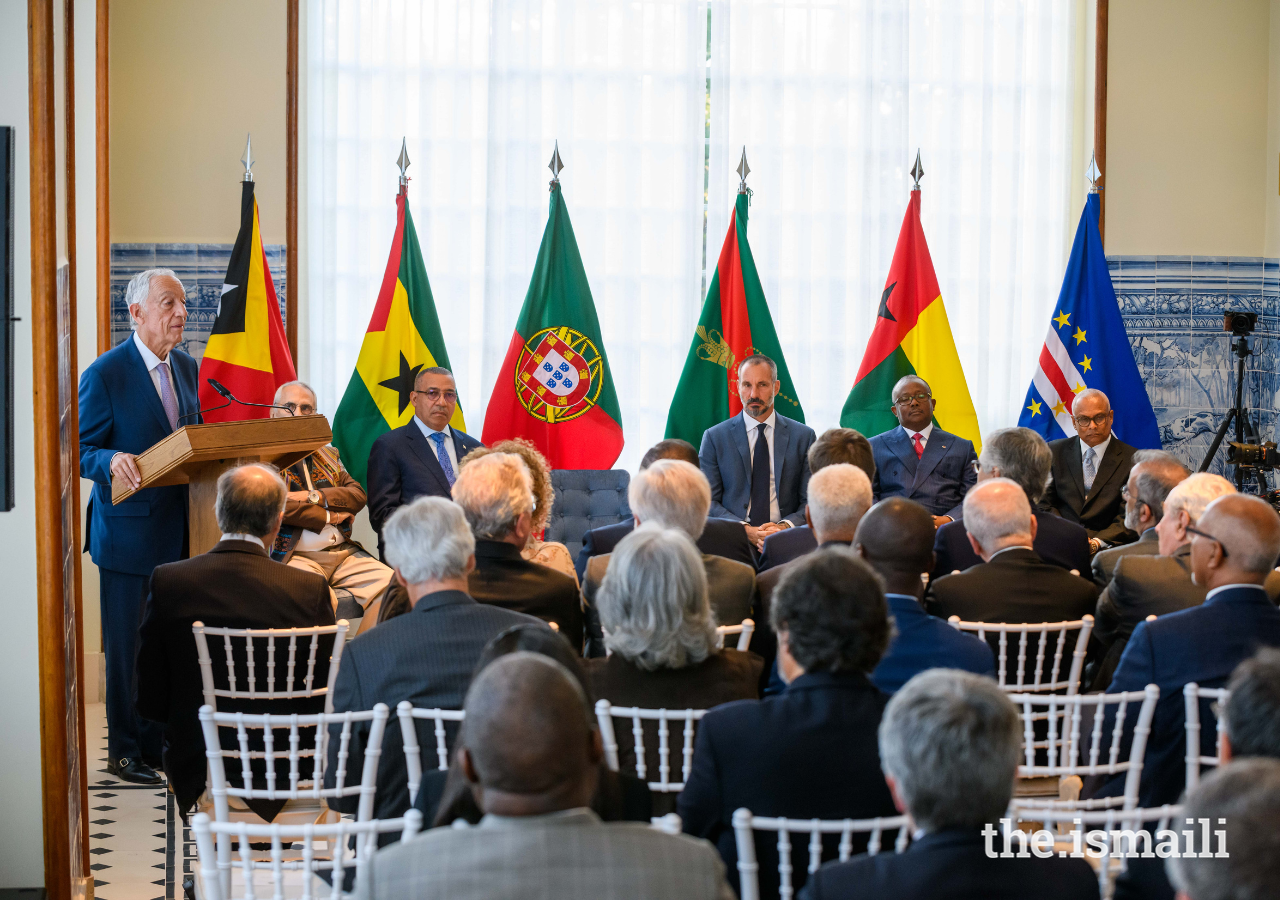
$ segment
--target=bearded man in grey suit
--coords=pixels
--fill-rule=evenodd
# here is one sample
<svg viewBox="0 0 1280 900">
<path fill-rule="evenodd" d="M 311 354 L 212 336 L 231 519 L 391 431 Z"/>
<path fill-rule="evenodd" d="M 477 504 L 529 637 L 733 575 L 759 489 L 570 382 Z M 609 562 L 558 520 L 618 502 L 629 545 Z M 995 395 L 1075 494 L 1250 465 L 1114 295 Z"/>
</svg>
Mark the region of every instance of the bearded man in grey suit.
<svg viewBox="0 0 1280 900">
<path fill-rule="evenodd" d="M 603 753 L 600 733 L 592 727 L 590 707 L 580 685 L 559 663 L 539 654 L 517 652 L 497 659 L 477 676 L 465 698 L 467 741 L 458 751 L 461 770 L 486 815 L 474 829 L 436 828 L 377 853 L 359 873 L 358 896 L 364 900 L 407 897 L 458 900 L 538 897 L 664 900 L 733 900 L 719 855 L 709 843 L 681 835 L 667 835 L 640 823 L 604 823 L 589 809 Z"/>
</svg>

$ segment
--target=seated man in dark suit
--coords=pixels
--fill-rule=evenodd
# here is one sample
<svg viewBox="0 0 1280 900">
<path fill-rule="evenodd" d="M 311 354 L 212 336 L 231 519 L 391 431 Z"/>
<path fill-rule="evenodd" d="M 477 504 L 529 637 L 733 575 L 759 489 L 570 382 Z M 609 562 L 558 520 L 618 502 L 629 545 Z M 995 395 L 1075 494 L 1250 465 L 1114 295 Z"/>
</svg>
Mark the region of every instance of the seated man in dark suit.
<svg viewBox="0 0 1280 900">
<path fill-rule="evenodd" d="M 475 567 L 475 540 L 460 507 L 451 501 L 435 497 L 421 497 L 394 513 L 385 526 L 387 554 L 397 582 L 407 591 L 411 609 L 350 641 L 344 653 L 334 691 L 333 711 L 368 710 L 381 701 L 394 710 L 403 699 L 423 708 L 460 709 L 478 659 L 489 641 L 510 626 L 522 624 L 544 625 L 536 618 L 489 604 L 479 604 L 468 593 L 468 575 Z M 378 771 L 374 818 L 396 818 L 410 807 L 403 743 L 397 718 L 392 713 L 384 735 Z M 350 754 L 346 764 L 348 784 L 360 782 L 368 723 L 353 726 Z M 332 787 L 337 769 L 340 727 L 333 727 L 325 782 Z M 419 719 L 416 723 L 420 747 L 434 747 L 433 722 Z M 328 802 L 337 811 L 355 813 L 360 799 L 354 796 Z"/>
<path fill-rule="evenodd" d="M 887 698 L 869 680 L 889 641 L 891 628 L 879 578 L 847 549 L 826 548 L 797 560 L 775 591 L 771 622 L 779 636 L 778 661 L 789 690 L 775 697 L 726 704 L 708 712 L 697 729 L 691 775 L 677 803 L 685 832 L 715 842 L 726 862 L 731 883 L 737 884 L 737 852 L 732 820 L 734 810 L 745 807 L 757 815 L 805 818 L 867 818 L 894 814 L 893 802 L 881 773 L 876 734 Z M 761 897 L 777 896 L 778 884 L 776 839 L 756 838 Z M 800 887 L 807 871 L 803 864 L 794 866 L 793 885 Z M 834 856 L 838 837 L 831 834 L 827 851 Z M 853 836 L 855 853 L 865 846 L 866 839 Z"/>
<path fill-rule="evenodd" d="M 814 441 L 808 452 L 807 457 L 811 477 L 826 466 L 841 463 L 851 464 L 863 470 L 869 481 L 875 477 L 875 462 L 870 442 L 855 429 L 833 428 L 826 431 Z M 808 524 L 777 532 L 767 537 L 763 543 L 757 568 L 762 573 L 817 549 L 818 543 Z"/>
<path fill-rule="evenodd" d="M 1203 604 L 1139 623 L 1126 647 L 1107 692 L 1142 691 L 1148 683 L 1160 687 L 1160 698 L 1148 737 L 1138 801 L 1143 808 L 1177 802 L 1185 786 L 1185 707 L 1182 689 L 1191 681 L 1208 688 L 1222 687 L 1238 665 L 1262 647 L 1280 647 L 1280 613 L 1263 588 L 1280 552 L 1280 516 L 1261 498 L 1231 492 L 1210 503 L 1196 525 L 1190 528 L 1192 579 L 1209 590 Z M 1213 756 L 1214 728 L 1201 728 L 1202 753 Z M 1123 791 L 1122 778 L 1114 778 L 1093 795 L 1116 795 Z M 1133 716 L 1126 718 L 1122 758 L 1133 737 Z M 1208 701 L 1201 702 L 1201 722 L 1213 722 L 1213 712 Z M 1110 717 L 1102 733 L 1109 733 Z"/>
<path fill-rule="evenodd" d="M 964 499 L 964 519 L 971 545 L 985 562 L 965 571 L 944 577 L 931 584 L 932 601 L 928 607 L 931 613 L 944 619 L 954 615 L 967 622 L 1008 623 L 1035 623 L 1077 620 L 1093 611 L 1097 592 L 1092 582 L 1042 560 L 1033 548 L 1037 524 L 1023 488 L 1008 478 L 994 478 L 975 486 Z M 1017 683 L 1017 652 L 1007 654 L 1005 676 L 1008 683 Z M 1030 652 L 1025 660 L 1024 675 L 1028 683 L 1034 681 L 1036 661 Z M 999 634 L 988 634 L 988 642 L 998 656 Z"/>
<path fill-rule="evenodd" d="M 449 425 L 457 409 L 456 384 L 451 372 L 443 367 L 430 367 L 417 372 L 408 399 L 414 409 L 414 414 L 407 424 L 380 435 L 373 443 L 368 460 L 368 505 L 370 524 L 379 536 L 379 554 L 383 551 L 382 531 L 386 521 L 395 510 L 420 496 L 449 497 L 463 458 L 481 442 Z M 400 408 L 403 414 L 405 403 L 402 398 Z"/>
<path fill-rule="evenodd" d="M 136 699 L 137 714 L 164 725 L 163 766 L 180 811 L 185 815 L 205 790 L 207 762 L 198 711 L 205 701 L 192 623 L 199 620 L 209 627 L 252 628 L 287 628 L 332 625 L 335 621 L 328 585 L 323 577 L 272 561 L 267 551 L 281 526 L 286 496 L 285 483 L 269 465 L 251 464 L 226 471 L 218 480 L 215 513 L 223 537 L 213 549 L 194 558 L 161 565 L 154 570 L 139 635 Z M 249 701 L 226 700 L 219 703 L 220 711 L 271 713 L 322 713 L 324 697 L 293 700 Z M 325 684 L 332 638 L 319 645 L 313 684 Z M 301 664 L 294 685 L 289 685 L 283 657 L 277 655 L 275 690 L 303 689 Z M 215 678 L 225 683 L 225 664 L 214 661 Z M 263 669 L 258 669 L 259 683 L 266 685 Z M 239 672 L 239 679 L 247 678 L 247 669 Z"/>
<path fill-rule="evenodd" d="M 1192 473 L 1171 454 L 1162 450 L 1137 450 L 1134 455 L 1132 467 L 1127 484 L 1122 492 L 1125 505 L 1125 528 L 1139 535 L 1136 541 L 1100 551 L 1093 557 L 1092 568 L 1093 577 L 1100 590 L 1105 589 L 1112 579 L 1115 568 L 1121 558 L 1130 555 L 1154 556 L 1159 553 L 1156 527 L 1163 517 L 1164 503 L 1170 492 Z"/>
<path fill-rule="evenodd" d="M 994 477 L 1007 477 L 1022 487 L 1031 505 L 1037 526 L 1033 547 L 1044 561 L 1081 575 L 1088 573 L 1089 559 L 1088 535 L 1083 527 L 1051 513 L 1036 510 L 1048 480 L 1052 458 L 1047 444 L 1040 435 L 1027 428 L 1005 428 L 988 434 L 979 458 L 977 480 L 981 482 Z M 977 565 L 981 561 L 968 541 L 964 523 L 961 519 L 938 528 L 934 545 L 937 561 L 932 575 L 934 579 Z"/>
<path fill-rule="evenodd" d="M 745 523 L 748 537 L 757 548 L 769 534 L 800 525 L 810 473 L 805 458 L 815 436 L 812 428 L 775 411 L 775 400 L 780 388 L 776 363 L 765 355 L 752 355 L 738 365 L 738 393 L 743 411 L 705 431 L 699 453 L 700 465 L 711 487 L 712 501 L 710 515 Z"/>
<path fill-rule="evenodd" d="M 1150 615 L 1159 616 L 1203 603 L 1207 588 L 1193 581 L 1191 566 L 1191 533 L 1186 529 L 1194 527 L 1208 505 L 1219 497 L 1236 492 L 1234 486 L 1223 477 L 1208 473 L 1197 473 L 1185 479 L 1170 492 L 1163 506 L 1163 514 L 1156 528 L 1158 555 L 1133 554 L 1118 559 L 1111 582 L 1100 594 L 1096 605 L 1094 634 L 1100 647 L 1098 669 L 1089 675 L 1093 689 L 1102 690 L 1110 682 L 1128 641 L 1138 625 Z"/>
<path fill-rule="evenodd" d="M 915 676 L 888 704 L 879 733 L 881 764 L 899 810 L 909 815 L 917 834 L 904 854 L 886 851 L 822 865 L 801 893 L 802 900 L 854 900 L 858 898 L 893 898 L 897 900 L 969 900 L 973 898 L 1035 898 L 1039 900 L 1085 900 L 1099 897 L 1097 878 L 1086 860 L 1026 853 L 1003 859 L 1003 830 L 999 824 L 1012 798 L 1016 770 L 1021 758 L 1021 725 L 1016 707 L 990 679 L 951 670 L 934 670 Z"/>
<path fill-rule="evenodd" d="M 696 542 L 700 552 L 723 557 L 755 567 L 755 554 L 743 523 L 727 519 L 708 517 L 702 532 Z M 584 580 L 588 562 L 592 557 L 610 553 L 617 544 L 637 526 L 633 517 L 622 522 L 589 530 L 584 536 L 582 547 L 574 564 L 580 581 Z M 686 441 L 679 439 L 667 439 L 657 443 L 646 452 L 639 465 L 640 472 L 662 459 L 678 459 L 699 467 L 699 457 L 696 449 Z"/>
<path fill-rule="evenodd" d="M 921 605 L 924 589 L 924 580 L 934 563 L 933 543 L 935 532 L 931 516 L 918 503 L 895 496 L 876 504 L 858 523 L 853 546 L 855 553 L 884 579 L 887 600 L 896 632 L 884 657 L 871 676 L 873 683 L 885 693 L 893 694 L 919 672 L 933 668 L 955 669 L 995 677 L 995 657 L 987 644 L 973 635 L 958 631 L 945 622 L 926 613 Z"/>
<path fill-rule="evenodd" d="M 681 460 L 668 459 L 657 461 L 639 472 L 629 485 L 628 501 L 636 522 L 681 530 L 695 542 L 708 519 L 707 512 L 711 502 L 710 488 L 705 477 L 697 467 Z M 737 625 L 752 614 L 757 595 L 755 570 L 751 566 L 722 557 L 702 552 L 701 557 L 706 575 L 710 605 L 717 625 Z M 586 608 L 594 610 L 597 591 L 609 567 L 612 554 L 591 557 L 583 580 L 582 595 Z"/>
<path fill-rule="evenodd" d="M 1112 429 L 1114 415 L 1105 394 L 1095 389 L 1088 389 L 1078 394 L 1072 404 L 1072 415 L 1077 434 L 1072 437 L 1055 440 L 1049 445 L 1053 454 L 1052 481 L 1046 493 L 1045 504 L 1054 512 L 1085 527 L 1089 534 L 1091 552 L 1137 540 L 1137 535 L 1125 526 L 1122 490 L 1127 483 L 1135 449 L 1114 436 Z"/>
<path fill-rule="evenodd" d="M 584 630 L 584 619 L 577 585 L 571 576 L 523 558 L 521 552 L 531 535 L 533 507 L 532 478 L 524 462 L 515 454 L 490 453 L 464 465 L 453 489 L 454 500 L 462 509 L 476 539 L 476 566 L 469 576 L 469 593 L 478 602 L 495 605 L 553 622 L 574 648 L 581 652 Z"/>
<path fill-rule="evenodd" d="M 900 496 L 919 502 L 933 517 L 938 527 L 960 517 L 961 505 L 966 493 L 976 480 L 973 464 L 976 458 L 972 442 L 943 430 L 932 423 L 936 405 L 930 386 L 918 376 L 908 375 L 899 380 L 892 390 L 892 409 L 900 423 L 898 427 L 869 439 L 874 452 L 876 475 L 872 485 L 876 502 L 891 496 Z"/>
</svg>

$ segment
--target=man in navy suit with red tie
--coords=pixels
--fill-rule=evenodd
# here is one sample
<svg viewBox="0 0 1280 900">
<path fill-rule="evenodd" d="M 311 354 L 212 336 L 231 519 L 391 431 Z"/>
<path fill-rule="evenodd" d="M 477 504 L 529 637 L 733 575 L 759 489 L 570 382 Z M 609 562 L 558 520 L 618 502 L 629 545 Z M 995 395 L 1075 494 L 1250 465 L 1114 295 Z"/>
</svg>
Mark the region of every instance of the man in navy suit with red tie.
<svg viewBox="0 0 1280 900">
<path fill-rule="evenodd" d="M 872 489 L 876 503 L 888 497 L 901 496 L 921 504 L 934 517 L 935 527 L 960 519 L 964 496 L 976 481 L 976 456 L 972 442 L 944 431 L 932 423 L 936 405 L 930 386 L 916 375 L 902 377 L 895 385 L 892 394 L 892 408 L 900 423 L 898 427 L 870 439 L 876 466 Z"/>
<path fill-rule="evenodd" d="M 474 438 L 448 426 L 457 406 L 456 382 L 451 372 L 443 367 L 430 367 L 418 371 L 409 398 L 415 410 L 414 416 L 407 424 L 380 435 L 372 445 L 368 462 L 368 507 L 371 525 L 379 535 L 379 555 L 383 550 L 382 527 L 393 512 L 420 496 L 437 496 L 450 498 L 461 460 L 472 450 L 483 445 Z"/>
<path fill-rule="evenodd" d="M 187 315 L 185 290 L 173 271 L 152 268 L 133 276 L 124 294 L 134 329 L 133 336 L 97 359 L 82 375 L 79 386 L 80 475 L 94 482 L 88 507 L 86 545 L 100 573 L 101 614 L 106 667 L 106 709 L 108 725 L 108 772 L 123 780 L 141 784 L 160 784 L 161 730 L 158 724 L 139 718 L 134 709 L 136 642 L 152 569 L 187 556 L 187 489 L 182 486 L 150 487 L 116 504 L 111 503 L 113 476 L 136 489 L 142 481 L 135 457 L 183 425 L 198 423 L 197 362 L 179 348 Z"/>
</svg>

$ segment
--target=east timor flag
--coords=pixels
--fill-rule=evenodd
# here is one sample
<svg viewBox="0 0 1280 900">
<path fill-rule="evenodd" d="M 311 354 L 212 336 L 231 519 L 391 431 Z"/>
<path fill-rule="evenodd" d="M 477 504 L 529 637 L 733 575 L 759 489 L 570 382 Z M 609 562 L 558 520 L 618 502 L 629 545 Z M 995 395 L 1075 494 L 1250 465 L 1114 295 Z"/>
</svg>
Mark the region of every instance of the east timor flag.
<svg viewBox="0 0 1280 900">
<path fill-rule="evenodd" d="M 241 225 L 231 255 L 214 324 L 200 366 L 198 383 L 200 407 L 218 405 L 220 397 L 206 382 L 211 377 L 229 389 L 240 401 L 270 404 L 279 385 L 296 379 L 296 372 L 286 339 L 277 297 L 262 243 L 253 181 L 245 181 L 242 186 Z M 233 404 L 228 407 L 206 413 L 203 418 L 207 422 L 240 420 L 267 416 L 270 411 L 262 408 Z"/>
<path fill-rule="evenodd" d="M 416 232 L 408 205 L 406 191 L 403 187 L 397 197 L 397 221 L 386 271 L 349 385 L 337 410 L 332 427 L 333 442 L 350 474 L 363 484 L 367 484 L 367 464 L 371 446 L 382 433 L 408 423 L 414 413 L 409 397 L 419 370 L 438 366 L 451 368 Z M 462 407 L 460 402 L 449 425 L 465 432 Z"/>
<path fill-rule="evenodd" d="M 880 303 L 875 325 L 854 384 L 841 414 L 840 424 L 871 436 L 896 428 L 898 421 L 891 410 L 893 385 L 904 375 L 916 374 L 929 384 L 937 404 L 934 418 L 940 428 L 972 441 L 976 452 L 981 449 L 981 437 L 977 418 L 958 355 L 921 224 L 920 213 L 921 194 L 918 188 L 912 192 Z"/>
</svg>

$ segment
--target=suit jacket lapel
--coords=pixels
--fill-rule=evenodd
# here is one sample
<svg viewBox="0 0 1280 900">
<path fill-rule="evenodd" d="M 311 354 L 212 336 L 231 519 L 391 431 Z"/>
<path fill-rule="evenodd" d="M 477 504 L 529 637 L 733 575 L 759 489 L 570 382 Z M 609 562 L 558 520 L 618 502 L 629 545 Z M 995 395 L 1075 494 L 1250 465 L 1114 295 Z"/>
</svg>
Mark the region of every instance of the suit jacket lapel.
<svg viewBox="0 0 1280 900">
<path fill-rule="evenodd" d="M 407 439 L 413 451 L 428 470 L 444 489 L 446 497 L 450 495 L 451 489 L 447 479 L 431 445 L 415 422 L 411 420 L 405 427 Z"/>
<path fill-rule="evenodd" d="M 139 392 L 146 398 L 145 403 L 155 416 L 165 434 L 169 434 L 174 430 L 170 425 L 154 383 L 131 335 L 127 342 L 128 347 L 127 351 L 131 364 L 129 371 L 132 379 L 137 383 L 130 388 L 135 392 Z M 170 364 L 170 377 L 176 393 L 176 380 L 173 373 L 173 366 Z"/>
<path fill-rule="evenodd" d="M 1120 464 L 1121 452 L 1117 440 L 1113 437 L 1104 456 L 1099 462 L 1093 484 L 1085 501 L 1086 506 L 1106 484 L 1116 472 Z M 1083 464 L 1081 459 L 1081 471 Z"/>
<path fill-rule="evenodd" d="M 461 432 L 451 427 L 450 433 L 454 444 L 455 451 L 455 455 L 458 461 L 458 466 L 460 467 L 465 456 L 474 446 L 465 442 L 461 436 Z M 455 479 L 458 473 L 455 472 Z"/>
<path fill-rule="evenodd" d="M 925 481 L 936 467 L 954 441 L 954 436 L 943 431 L 935 425 L 924 447 L 923 455 L 920 457 L 911 490 Z M 910 453 L 914 458 L 914 448 Z"/>
<path fill-rule="evenodd" d="M 781 484 L 784 463 L 789 445 L 789 426 L 782 416 L 778 415 L 775 418 L 775 430 L 773 452 L 773 473 L 775 488 Z"/>
<path fill-rule="evenodd" d="M 886 437 L 886 444 L 903 463 L 914 479 L 920 460 L 916 455 L 912 443 L 905 430 L 902 426 L 898 426 Z"/>
<path fill-rule="evenodd" d="M 746 414 L 741 412 L 728 420 L 731 424 L 730 429 L 730 437 L 737 448 L 744 467 L 744 472 L 748 486 L 748 499 L 750 495 L 749 490 L 750 478 L 752 467 L 751 455 L 744 422 Z"/>
<path fill-rule="evenodd" d="M 1066 463 L 1066 468 L 1074 480 L 1076 490 L 1083 499 L 1086 495 L 1083 479 L 1083 469 L 1082 452 L 1080 448 L 1080 440 L 1078 436 L 1071 439 L 1065 450 L 1067 456 Z M 1083 513 L 1084 502 L 1082 502 L 1081 513 Z"/>
</svg>

